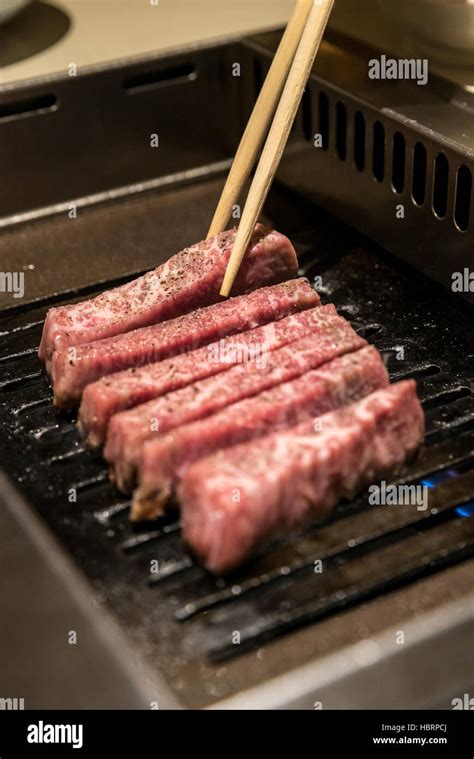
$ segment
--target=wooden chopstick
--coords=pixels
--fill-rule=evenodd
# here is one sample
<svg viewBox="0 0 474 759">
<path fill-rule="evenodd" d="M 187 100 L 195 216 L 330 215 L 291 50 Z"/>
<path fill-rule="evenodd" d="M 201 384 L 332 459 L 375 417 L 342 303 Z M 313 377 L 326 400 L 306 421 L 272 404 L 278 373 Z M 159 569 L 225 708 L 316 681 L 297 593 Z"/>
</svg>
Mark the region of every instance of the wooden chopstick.
<svg viewBox="0 0 474 759">
<path fill-rule="evenodd" d="M 221 289 L 220 294 L 228 298 L 257 221 L 262 209 L 282 156 L 286 144 L 326 26 L 335 0 L 313 0 L 312 8 L 292 65 L 267 139 L 251 185 Z"/>
<path fill-rule="evenodd" d="M 282 38 L 243 135 L 208 232 L 208 238 L 213 236 L 226 229 L 233 207 L 237 203 L 243 187 L 251 172 L 275 111 L 311 9 L 313 5 L 313 0 L 298 0 L 295 9 Z"/>
</svg>

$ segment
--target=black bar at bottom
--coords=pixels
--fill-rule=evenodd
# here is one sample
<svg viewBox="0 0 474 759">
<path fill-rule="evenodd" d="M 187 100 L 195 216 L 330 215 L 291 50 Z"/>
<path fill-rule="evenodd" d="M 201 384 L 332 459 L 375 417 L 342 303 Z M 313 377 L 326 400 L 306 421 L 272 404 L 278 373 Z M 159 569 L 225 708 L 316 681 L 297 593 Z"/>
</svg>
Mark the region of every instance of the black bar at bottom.
<svg viewBox="0 0 474 759">
<path fill-rule="evenodd" d="M 33 756 L 61 757 L 74 756 L 113 756 L 116 750 L 119 756 L 155 757 L 160 749 L 160 737 L 166 733 L 175 742 L 178 735 L 180 753 L 184 750 L 183 740 L 186 735 L 198 748 L 206 734 L 206 753 L 220 742 L 219 733 L 225 722 L 229 726 L 234 756 L 249 748 L 250 733 L 241 730 L 241 718 L 236 719 L 228 712 L 205 712 L 201 715 L 191 711 L 91 711 L 19 711 L 0 712 L 0 755 L 2 759 L 16 759 Z M 447 757 L 461 759 L 473 757 L 472 716 L 469 711 L 474 709 L 474 699 L 465 693 L 453 706 L 453 711 L 324 711 L 290 712 L 274 714 L 249 712 L 247 718 L 258 721 L 255 726 L 264 742 L 267 757 L 273 740 L 281 740 L 283 730 L 290 744 L 304 745 L 311 755 L 329 756 L 328 748 L 340 756 L 354 756 Z M 211 728 L 215 733 L 215 740 L 209 741 Z"/>
</svg>

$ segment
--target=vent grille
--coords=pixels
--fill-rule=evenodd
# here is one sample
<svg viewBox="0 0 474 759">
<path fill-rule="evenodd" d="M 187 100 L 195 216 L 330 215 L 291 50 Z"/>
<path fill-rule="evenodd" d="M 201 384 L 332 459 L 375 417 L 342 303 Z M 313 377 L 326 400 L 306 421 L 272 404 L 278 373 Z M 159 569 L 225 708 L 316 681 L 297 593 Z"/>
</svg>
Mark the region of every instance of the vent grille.
<svg viewBox="0 0 474 759">
<path fill-rule="evenodd" d="M 428 152 L 427 148 L 419 139 L 413 144 L 409 134 L 395 128 L 390 138 L 383 122 L 366 114 L 361 108 L 353 109 L 351 104 L 321 88 L 316 81 L 311 81 L 306 89 L 300 111 L 292 131 L 293 137 L 298 136 L 311 143 L 317 134 L 321 135 L 323 151 L 333 150 L 338 160 L 346 162 L 349 155 L 354 170 L 360 174 L 370 170 L 374 179 L 380 183 L 387 183 L 395 194 L 404 196 L 406 188 L 411 188 L 411 192 L 406 193 L 413 206 L 422 208 L 428 201 L 434 219 L 449 222 L 455 232 L 464 233 L 470 229 L 472 194 L 472 169 L 464 164 L 453 166 L 444 152 Z M 261 56 L 254 56 L 254 90 L 258 94 L 263 83 L 264 73 Z M 427 186 L 430 162 L 433 170 L 433 187 Z M 366 155 L 372 155 L 371 167 L 366 165 Z M 454 174 L 455 180 L 450 184 L 450 171 Z M 368 134 L 371 141 L 367 145 Z"/>
</svg>

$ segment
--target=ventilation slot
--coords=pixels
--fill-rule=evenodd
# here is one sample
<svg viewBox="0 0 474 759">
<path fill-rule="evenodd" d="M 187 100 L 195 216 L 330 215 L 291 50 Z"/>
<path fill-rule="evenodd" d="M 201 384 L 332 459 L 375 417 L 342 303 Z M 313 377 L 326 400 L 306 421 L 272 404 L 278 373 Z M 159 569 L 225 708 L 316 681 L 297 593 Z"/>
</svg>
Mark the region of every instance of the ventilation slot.
<svg viewBox="0 0 474 759">
<path fill-rule="evenodd" d="M 460 231 L 464 232 L 468 230 L 470 219 L 470 212 L 472 189 L 472 175 L 470 170 L 467 166 L 463 165 L 458 169 L 457 175 L 456 186 L 455 219 L 456 225 Z"/>
<path fill-rule="evenodd" d="M 381 122 L 375 121 L 373 128 L 373 176 L 377 181 L 382 182 L 385 174 L 385 129 Z"/>
<path fill-rule="evenodd" d="M 338 102 L 336 106 L 336 146 L 338 157 L 342 160 L 346 160 L 347 150 L 347 110 L 345 106 L 342 102 Z"/>
<path fill-rule="evenodd" d="M 312 138 L 312 94 L 310 89 L 306 88 L 304 92 L 302 103 L 302 126 L 304 138 L 306 141 L 310 141 Z"/>
<path fill-rule="evenodd" d="M 254 89 L 254 101 L 256 101 L 258 97 L 263 84 L 263 68 L 261 60 L 256 57 L 253 62 L 253 67 Z"/>
<path fill-rule="evenodd" d="M 357 111 L 354 117 L 354 160 L 356 168 L 360 171 L 363 171 L 365 167 L 365 151 L 366 129 L 366 125 L 365 118 L 361 112 Z"/>
<path fill-rule="evenodd" d="M 448 195 L 449 164 L 445 155 L 441 153 L 436 157 L 435 166 L 432 204 L 434 212 L 438 218 L 442 219 L 446 216 Z"/>
<path fill-rule="evenodd" d="M 327 95 L 323 93 L 320 93 L 319 98 L 319 132 L 322 138 L 322 144 L 323 150 L 327 150 L 329 146 L 329 101 Z"/>
<path fill-rule="evenodd" d="M 402 133 L 397 131 L 393 137 L 392 173 L 392 185 L 394 190 L 399 194 L 403 192 L 405 184 L 405 170 L 406 148 L 406 144 L 405 139 Z"/>
<path fill-rule="evenodd" d="M 6 119 L 20 118 L 26 116 L 37 115 L 52 111 L 57 107 L 57 100 L 56 96 L 52 94 L 40 96 L 9 103 L 0 104 L 0 121 Z"/>
<path fill-rule="evenodd" d="M 196 67 L 190 62 L 153 71 L 144 72 L 127 78 L 123 81 L 123 88 L 130 94 L 144 92 L 179 83 L 190 81 L 196 78 Z"/>
<path fill-rule="evenodd" d="M 414 201 L 418 206 L 422 206 L 425 201 L 427 166 L 427 153 L 426 149 L 422 143 L 417 142 L 414 148 L 413 159 L 412 195 Z"/>
</svg>

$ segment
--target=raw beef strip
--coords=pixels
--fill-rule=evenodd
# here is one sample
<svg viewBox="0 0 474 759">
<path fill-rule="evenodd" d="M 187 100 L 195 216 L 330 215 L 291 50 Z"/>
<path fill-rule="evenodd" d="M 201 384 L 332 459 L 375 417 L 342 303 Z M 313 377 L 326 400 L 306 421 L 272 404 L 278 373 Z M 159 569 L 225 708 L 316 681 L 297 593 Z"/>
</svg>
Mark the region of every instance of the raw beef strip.
<svg viewBox="0 0 474 759">
<path fill-rule="evenodd" d="M 406 381 L 389 386 L 351 405 L 322 416 L 317 427 L 310 421 L 284 432 L 275 433 L 254 441 L 236 446 L 199 461 L 189 469 L 178 489 L 184 537 L 193 550 L 210 571 L 218 574 L 229 571 L 243 561 L 258 544 L 280 533 L 286 533 L 315 517 L 324 517 L 342 497 L 351 497 L 366 485 L 399 467 L 420 446 L 424 433 L 424 415 L 416 394 L 415 381 Z"/>
<path fill-rule="evenodd" d="M 148 441 L 142 448 L 139 476 L 140 485 L 134 496 L 131 517 L 133 521 L 155 517 L 162 512 L 164 506 L 178 483 L 192 463 L 218 450 L 262 436 L 273 430 L 288 428 L 300 422 L 327 412 L 358 399 L 388 384 L 388 375 L 380 355 L 376 349 L 370 346 L 336 359 L 313 371 L 308 372 L 295 380 L 279 385 L 256 396 L 236 403 L 209 417 L 184 426 L 165 436 Z"/>
<path fill-rule="evenodd" d="M 200 307 L 210 305 L 220 300 L 219 291 L 235 239 L 236 228 L 185 249 L 154 270 L 122 286 L 109 290 L 90 300 L 50 309 L 45 321 L 39 354 L 49 373 L 51 357 L 54 351 L 113 336 L 176 317 Z M 247 293 L 261 286 L 275 284 L 297 275 L 297 259 L 293 246 L 286 237 L 258 224 L 243 261 L 233 293 L 237 295 Z"/>
<path fill-rule="evenodd" d="M 337 357 L 356 350 L 366 345 L 366 341 L 355 333 L 350 324 L 341 317 L 333 316 L 322 328 L 263 357 L 260 367 L 253 363 L 238 364 L 220 375 L 208 378 L 114 416 L 110 422 L 104 456 L 111 466 L 111 474 L 119 489 L 129 493 L 134 485 L 142 447 L 149 438 L 161 436 L 182 425 L 208 416 L 232 404 L 302 375 Z"/>
<path fill-rule="evenodd" d="M 289 314 L 317 306 L 321 301 L 306 278 L 300 278 L 266 288 L 262 288 L 249 294 L 230 299 L 159 324 L 112 337 L 53 352 L 51 364 L 51 375 L 53 384 L 55 405 L 67 409 L 77 405 L 86 386 L 103 376 L 135 366 L 141 366 L 192 350 L 226 336 L 282 318 Z"/>
<path fill-rule="evenodd" d="M 86 387 L 83 394 L 79 413 L 78 426 L 88 446 L 94 448 L 104 444 L 110 419 L 114 414 L 134 407 L 204 379 L 221 373 L 239 362 L 249 361 L 256 366 L 271 352 L 312 332 L 316 334 L 330 324 L 343 323 L 342 318 L 337 316 L 333 304 L 290 315 L 278 321 L 258 327 L 190 352 L 156 363 L 106 376 Z"/>
</svg>

